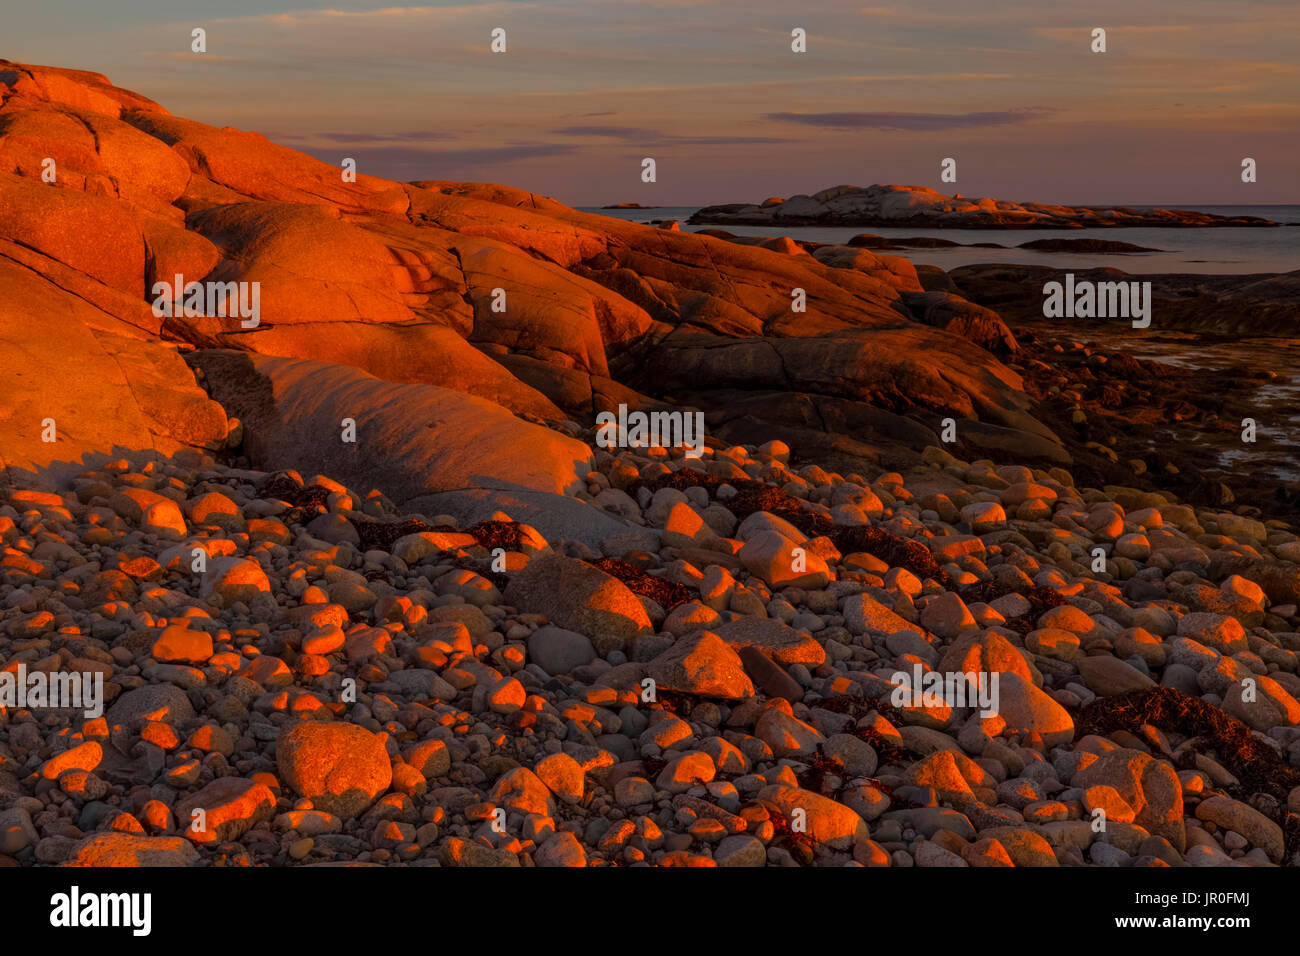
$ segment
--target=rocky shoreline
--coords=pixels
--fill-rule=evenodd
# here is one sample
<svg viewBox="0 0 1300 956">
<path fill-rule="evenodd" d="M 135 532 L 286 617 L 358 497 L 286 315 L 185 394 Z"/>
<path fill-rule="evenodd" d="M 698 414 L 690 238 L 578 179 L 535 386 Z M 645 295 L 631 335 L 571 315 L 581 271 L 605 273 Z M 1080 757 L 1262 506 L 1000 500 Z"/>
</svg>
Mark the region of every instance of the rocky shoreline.
<svg viewBox="0 0 1300 956">
<path fill-rule="evenodd" d="M 809 195 L 769 198 L 758 204 L 733 203 L 704 207 L 693 214 L 687 222 L 697 225 L 845 226 L 871 228 L 1017 229 L 1064 229 L 1142 227 L 1237 227 L 1280 226 L 1277 222 L 1254 216 L 1225 216 L 1185 210 L 1090 206 L 1073 207 L 1038 203 L 1022 203 L 988 198 L 969 199 L 958 194 L 948 196 L 926 187 L 878 184 L 866 187 L 840 185 Z"/>
<path fill-rule="evenodd" d="M 385 496 L 316 477 L 256 472 L 197 456 L 105 463 L 61 494 L 11 490 L 3 495 L 0 650 L 11 668 L 102 673 L 109 702 L 102 719 L 8 710 L 0 730 L 0 863 L 93 865 L 304 865 L 331 862 L 457 866 L 705 865 L 1028 866 L 1293 865 L 1300 856 L 1300 565 L 1300 538 L 1285 525 L 1175 503 L 1165 494 L 1074 487 L 1068 472 L 962 462 L 934 447 L 914 473 L 867 478 L 787 465 L 788 450 L 776 442 L 762 449 L 714 448 L 696 463 L 661 452 L 596 452 L 581 506 L 625 523 L 596 546 L 545 536 L 501 512 L 471 527 L 450 516 L 400 514 Z M 985 718 L 969 707 L 893 704 L 899 674 L 920 667 L 1000 675 L 999 714 Z M 206 574 L 190 570 L 193 549 L 210 555 Z M 1098 546 L 1109 570 L 1092 572 Z M 204 828 L 185 826 L 201 808 Z"/>
</svg>

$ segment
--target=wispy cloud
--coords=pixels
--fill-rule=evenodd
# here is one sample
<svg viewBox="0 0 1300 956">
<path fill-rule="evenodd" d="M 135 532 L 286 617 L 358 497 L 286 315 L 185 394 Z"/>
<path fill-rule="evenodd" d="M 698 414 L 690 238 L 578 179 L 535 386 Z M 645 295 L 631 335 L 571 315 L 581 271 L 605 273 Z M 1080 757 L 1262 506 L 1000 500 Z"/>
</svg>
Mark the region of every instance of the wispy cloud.
<svg viewBox="0 0 1300 956">
<path fill-rule="evenodd" d="M 250 62 L 248 58 L 239 56 L 223 56 L 212 54 L 197 55 L 188 51 L 143 51 L 140 55 L 145 58 L 164 60 L 183 63 L 189 66 L 222 66 L 234 63 L 245 63 Z"/>
<path fill-rule="evenodd" d="M 1029 122 L 1053 111 L 1039 108 L 1028 108 L 1019 110 L 978 112 L 955 114 L 890 112 L 849 112 L 803 113 L 786 112 L 765 114 L 766 119 L 823 128 L 924 132 L 1021 124 Z"/>
<path fill-rule="evenodd" d="M 473 147 L 458 149 L 423 149 L 401 146 L 356 149 L 351 152 L 351 157 L 357 160 L 358 168 L 367 173 L 394 178 L 408 178 L 407 173 L 418 173 L 425 178 L 435 173 L 472 171 L 480 167 L 494 167 L 522 161 L 567 155 L 576 151 L 578 147 L 570 144 L 531 143 L 493 147 Z M 324 161 L 334 163 L 338 158 L 337 154 L 318 147 L 302 149 L 306 153 Z"/>
<path fill-rule="evenodd" d="M 557 136 L 606 138 L 646 146 L 689 146 L 790 143 L 794 140 L 781 137 L 734 135 L 700 135 L 688 136 L 669 134 L 645 128 L 636 127 L 577 125 L 555 129 L 550 132 Z"/>
<path fill-rule="evenodd" d="M 418 131 L 373 132 L 328 132 L 316 134 L 277 133 L 267 133 L 268 138 L 286 142 L 335 143 L 343 145 L 375 143 L 410 143 L 443 141 L 454 138 L 450 132 L 422 130 Z"/>
<path fill-rule="evenodd" d="M 476 4 L 452 4 L 427 6 L 403 6 L 351 11 L 327 8 L 264 14 L 240 18 L 232 18 L 226 22 L 255 22 L 288 25 L 302 25 L 314 23 L 343 23 L 351 25 L 370 23 L 392 23 L 404 21 L 452 18 L 487 14 L 525 11 L 539 8 L 543 4 L 535 2 L 515 2 L 504 1 Z"/>
</svg>

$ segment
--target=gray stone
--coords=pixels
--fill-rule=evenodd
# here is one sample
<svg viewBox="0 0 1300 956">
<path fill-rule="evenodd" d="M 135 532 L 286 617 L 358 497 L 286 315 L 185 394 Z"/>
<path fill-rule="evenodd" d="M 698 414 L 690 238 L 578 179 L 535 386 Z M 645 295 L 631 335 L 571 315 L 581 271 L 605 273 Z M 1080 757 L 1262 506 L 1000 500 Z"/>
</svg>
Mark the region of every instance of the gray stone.
<svg viewBox="0 0 1300 956">
<path fill-rule="evenodd" d="M 162 721 L 176 727 L 181 727 L 194 717 L 194 710 L 187 693 L 172 684 L 148 684 L 121 694 L 108 710 L 106 715 L 109 725 L 120 724 L 128 727 L 136 721 L 147 718 Z"/>
<path fill-rule="evenodd" d="M 594 660 L 597 656 L 595 648 L 587 637 L 575 631 L 549 625 L 538 628 L 527 638 L 528 658 L 548 673 L 554 675 L 565 674 Z"/>
<path fill-rule="evenodd" d="M 505 594 L 505 601 L 527 612 L 544 614 L 556 625 L 582 633 L 590 638 L 597 651 L 602 654 L 614 649 L 626 650 L 637 636 L 652 631 L 652 625 L 644 607 L 635 595 L 619 580 L 582 561 L 557 554 L 534 557 L 524 569 L 512 575 Z"/>
</svg>

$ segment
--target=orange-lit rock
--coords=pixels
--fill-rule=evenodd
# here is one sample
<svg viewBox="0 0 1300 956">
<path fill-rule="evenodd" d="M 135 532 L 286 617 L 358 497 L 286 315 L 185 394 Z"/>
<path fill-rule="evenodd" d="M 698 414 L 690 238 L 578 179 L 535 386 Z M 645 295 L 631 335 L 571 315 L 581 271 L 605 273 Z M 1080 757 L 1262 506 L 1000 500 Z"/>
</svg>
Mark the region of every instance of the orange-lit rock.
<svg viewBox="0 0 1300 956">
<path fill-rule="evenodd" d="M 180 837 L 150 837 L 118 832 L 107 832 L 94 835 L 81 841 L 73 847 L 66 865 L 85 867 L 168 867 L 193 866 L 199 859 L 199 855 L 190 842 Z"/>
<path fill-rule="evenodd" d="M 778 784 L 763 788 L 757 797 L 762 801 L 771 804 L 790 821 L 805 825 L 808 837 L 816 843 L 822 843 L 834 849 L 850 850 L 856 841 L 868 838 L 867 824 L 852 810 L 827 798 L 799 788 Z"/>
<path fill-rule="evenodd" d="M 380 737 L 362 728 L 342 723 L 309 721 L 295 724 L 282 733 L 276 742 L 276 761 L 280 776 L 286 785 L 302 796 L 309 798 L 317 808 L 344 818 L 355 817 L 387 789 L 392 779 L 391 764 Z"/>
<path fill-rule="evenodd" d="M 200 790 L 181 799 L 175 806 L 175 814 L 186 837 L 198 843 L 234 840 L 257 824 L 271 818 L 275 808 L 275 797 L 267 787 L 254 781 L 233 777 L 223 777 L 214 780 Z"/>
</svg>

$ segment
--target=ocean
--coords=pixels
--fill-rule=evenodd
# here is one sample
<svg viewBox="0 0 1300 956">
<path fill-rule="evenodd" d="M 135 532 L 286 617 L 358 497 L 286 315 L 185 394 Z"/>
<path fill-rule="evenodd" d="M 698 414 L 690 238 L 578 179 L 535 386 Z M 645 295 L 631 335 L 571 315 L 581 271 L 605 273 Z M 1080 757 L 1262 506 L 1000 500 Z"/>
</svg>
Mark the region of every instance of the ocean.
<svg viewBox="0 0 1300 956">
<path fill-rule="evenodd" d="M 1300 205 L 1222 206 L 1168 205 L 1162 208 L 1186 209 L 1222 215 L 1251 215 L 1283 223 L 1280 227 L 1182 228 L 1126 228 L 1067 230 L 958 230 L 905 228 L 721 226 L 732 234 L 750 236 L 786 236 L 798 240 L 841 244 L 865 232 L 887 238 L 934 237 L 965 243 L 992 242 L 1010 246 L 1036 239 L 1065 238 L 1105 238 L 1153 248 L 1161 252 L 1106 255 L 1071 253 L 1049 253 L 1018 249 L 960 248 L 883 250 L 881 254 L 901 256 L 917 264 L 929 264 L 948 270 L 969 264 L 998 262 L 1078 268 L 1113 267 L 1134 274 L 1180 273 L 1221 275 L 1300 271 Z M 654 209 L 602 209 L 585 207 L 581 210 L 630 221 L 678 220 L 684 231 L 697 231 L 708 226 L 686 226 L 685 221 L 701 207 L 662 207 Z"/>
</svg>

